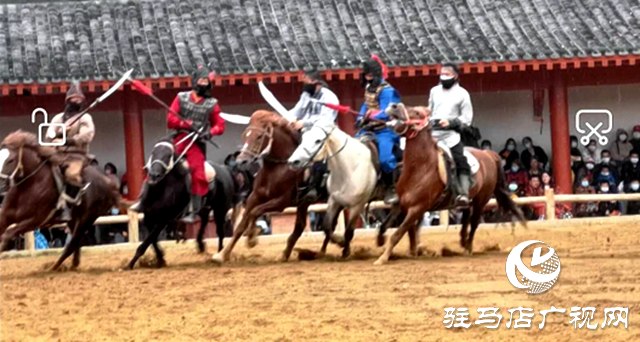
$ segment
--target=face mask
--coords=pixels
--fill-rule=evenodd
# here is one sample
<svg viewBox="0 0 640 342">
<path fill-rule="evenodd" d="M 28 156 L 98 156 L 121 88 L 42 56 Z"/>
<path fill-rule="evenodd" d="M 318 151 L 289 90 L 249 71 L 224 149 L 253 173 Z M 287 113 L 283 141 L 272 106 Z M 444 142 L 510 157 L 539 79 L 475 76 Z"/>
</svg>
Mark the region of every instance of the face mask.
<svg viewBox="0 0 640 342">
<path fill-rule="evenodd" d="M 640 184 L 636 183 L 632 183 L 631 185 L 631 189 L 635 191 L 638 191 L 636 190 L 640 189 Z"/>
<path fill-rule="evenodd" d="M 590 170 L 594 168 L 594 165 L 590 163 L 588 163 L 587 165 L 586 163 L 586 167 L 589 171 Z"/>
<path fill-rule="evenodd" d="M 603 187 L 602 186 L 601 191 L 605 193 L 609 192 L 609 188 L 607 187 Z"/>
<path fill-rule="evenodd" d="M 237 162 L 235 161 L 231 161 L 230 160 L 229 165 L 231 168 L 235 168 L 237 164 Z"/>
<path fill-rule="evenodd" d="M 527 148 L 527 149 L 532 147 L 532 143 L 530 142 L 526 142 L 528 143 L 524 143 L 525 148 Z"/>
<path fill-rule="evenodd" d="M 582 181 L 581 183 L 582 187 L 586 187 L 585 188 L 589 186 L 589 182 L 587 181 Z"/>
<path fill-rule="evenodd" d="M 445 89 L 449 89 L 456 83 L 456 79 L 452 76 L 442 76 L 441 74 L 440 78 L 440 82 Z"/>
<path fill-rule="evenodd" d="M 634 132 L 633 135 L 634 139 L 640 139 L 640 132 Z"/>
<path fill-rule="evenodd" d="M 577 142 L 571 142 L 571 147 L 573 148 L 577 148 L 578 145 Z"/>
<path fill-rule="evenodd" d="M 511 151 L 515 150 L 515 145 L 511 144 L 510 144 L 508 145 L 507 146 L 507 150 Z"/>
<path fill-rule="evenodd" d="M 65 109 L 65 113 L 70 113 L 68 114 L 79 112 L 81 107 L 81 105 L 80 103 L 72 102 L 67 102 Z"/>
<path fill-rule="evenodd" d="M 608 177 L 609 176 L 609 172 L 602 172 L 602 174 L 604 177 Z"/>
<path fill-rule="evenodd" d="M 627 135 L 623 135 L 625 134 L 619 136 L 619 140 L 623 142 L 627 140 Z"/>
<path fill-rule="evenodd" d="M 596 146 L 590 145 L 589 147 L 588 145 L 588 150 L 592 152 L 594 152 L 596 150 Z"/>
<path fill-rule="evenodd" d="M 610 161 L 610 157 L 603 157 L 602 160 L 603 163 L 608 164 Z"/>
<path fill-rule="evenodd" d="M 509 190 L 513 192 L 514 192 L 518 189 L 518 185 L 514 183 L 510 183 L 512 184 L 509 184 Z"/>
<path fill-rule="evenodd" d="M 512 166 L 511 168 L 512 172 L 517 172 L 519 171 L 519 167 L 517 166 Z"/>
<path fill-rule="evenodd" d="M 316 84 L 312 83 L 313 84 L 304 84 L 303 88 L 303 92 L 306 92 L 310 94 L 311 95 L 315 94 Z"/>
<path fill-rule="evenodd" d="M 633 164 L 637 164 L 639 160 L 638 158 L 630 158 L 631 163 Z"/>
<path fill-rule="evenodd" d="M 111 208 L 111 214 L 113 215 L 117 215 L 119 214 L 119 210 L 117 208 L 113 208 L 112 210 Z"/>
<path fill-rule="evenodd" d="M 196 94 L 201 97 L 205 97 L 208 95 L 208 91 L 210 87 L 209 85 L 204 86 L 200 85 L 196 85 L 195 90 L 196 90 Z"/>
</svg>

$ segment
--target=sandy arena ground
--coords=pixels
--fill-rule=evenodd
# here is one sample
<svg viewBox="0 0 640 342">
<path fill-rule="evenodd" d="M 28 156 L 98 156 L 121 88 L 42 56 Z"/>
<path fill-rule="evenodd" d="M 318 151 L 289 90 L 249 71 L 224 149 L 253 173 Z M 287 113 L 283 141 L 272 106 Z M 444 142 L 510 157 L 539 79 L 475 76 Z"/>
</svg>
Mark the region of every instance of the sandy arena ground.
<svg viewBox="0 0 640 342">
<path fill-rule="evenodd" d="M 137 268 L 133 271 L 118 270 L 133 253 L 84 255 L 79 272 L 48 273 L 42 270 L 56 258 L 44 257 L 1 260 L 2 292 L 0 339 L 7 342 L 20 341 L 260 341 L 367 341 L 640 341 L 640 269 L 640 236 L 637 224 L 549 229 L 517 229 L 514 236 L 509 229 L 482 229 L 476 236 L 476 251 L 499 249 L 470 256 L 441 257 L 443 245 L 457 252 L 457 233 L 431 232 L 422 236 L 422 244 L 428 247 L 426 255 L 415 259 L 406 258 L 406 240 L 395 252 L 400 258 L 383 267 L 372 266 L 380 250 L 373 247 L 373 240 L 357 239 L 353 258 L 345 262 L 337 260 L 337 247 L 323 260 L 278 263 L 274 261 L 282 246 L 259 246 L 249 251 L 240 243 L 231 262 L 221 268 L 210 264 L 208 256 L 198 255 L 190 249 L 168 249 L 166 255 L 169 266 L 165 269 Z M 540 239 L 555 248 L 561 260 L 562 272 L 556 285 L 545 294 L 533 296 L 514 288 L 505 277 L 505 263 L 509 250 L 517 244 L 529 239 Z M 585 328 L 576 330 L 569 323 L 572 306 L 596 307 L 595 323 L 601 324 L 605 307 L 629 307 L 629 329 L 620 326 L 592 331 Z M 445 307 L 469 307 L 472 322 L 478 318 L 478 307 L 499 307 L 503 318 L 497 331 L 473 325 L 468 329 L 446 329 L 443 323 Z M 533 308 L 535 313 L 531 329 L 507 329 L 508 310 L 519 306 Z M 537 328 L 542 319 L 539 311 L 552 307 L 568 310 L 565 314 L 548 314 L 544 330 Z M 302 247 L 317 249 L 318 244 L 304 243 Z"/>
</svg>

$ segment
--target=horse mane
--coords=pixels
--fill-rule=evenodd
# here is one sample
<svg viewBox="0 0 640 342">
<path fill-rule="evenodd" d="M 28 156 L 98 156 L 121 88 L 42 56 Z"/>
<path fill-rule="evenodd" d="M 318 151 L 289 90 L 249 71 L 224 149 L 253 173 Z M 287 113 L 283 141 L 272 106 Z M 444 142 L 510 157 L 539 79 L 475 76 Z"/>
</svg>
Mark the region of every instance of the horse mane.
<svg viewBox="0 0 640 342">
<path fill-rule="evenodd" d="M 7 135 L 0 145 L 13 149 L 19 149 L 23 147 L 29 148 L 33 150 L 39 155 L 44 158 L 51 158 L 57 154 L 56 149 L 50 146 L 44 146 L 40 145 L 37 136 L 33 133 L 19 130 Z"/>
<path fill-rule="evenodd" d="M 299 135 L 297 131 L 292 130 L 289 126 L 289 121 L 276 112 L 265 110 L 256 110 L 251 116 L 250 121 L 250 125 L 254 125 L 260 127 L 265 127 L 271 124 L 275 128 L 280 128 L 286 133 L 292 136 L 295 140 L 299 140 Z"/>
</svg>

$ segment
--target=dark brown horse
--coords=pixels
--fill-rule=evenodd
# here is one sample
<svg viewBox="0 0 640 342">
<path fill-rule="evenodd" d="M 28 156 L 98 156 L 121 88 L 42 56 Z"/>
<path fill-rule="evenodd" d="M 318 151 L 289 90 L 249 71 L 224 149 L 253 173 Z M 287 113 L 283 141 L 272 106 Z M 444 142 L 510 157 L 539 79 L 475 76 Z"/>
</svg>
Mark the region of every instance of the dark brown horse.
<svg viewBox="0 0 640 342">
<path fill-rule="evenodd" d="M 21 234 L 40 228 L 46 228 L 54 224 L 59 192 L 52 169 L 60 162 L 61 157 L 53 148 L 40 146 L 37 138 L 34 134 L 21 131 L 17 131 L 6 137 L 0 146 L 0 173 L 9 185 L 9 190 L 2 204 L 0 215 L 0 232 L 1 236 L 0 252 L 4 251 L 10 241 Z M 82 175 L 85 181 L 90 184 L 83 195 L 81 203 L 72 209 L 72 219 L 68 224 L 74 236 L 52 268 L 57 270 L 68 256 L 74 253 L 73 268 L 79 266 L 81 241 L 83 237 L 99 216 L 107 214 L 112 207 L 119 205 L 120 196 L 114 183 L 92 166 L 84 168 Z"/>
<path fill-rule="evenodd" d="M 406 108 L 401 104 L 391 104 L 387 110 L 388 114 L 399 121 L 395 130 L 407 138 L 404 153 L 404 168 L 397 185 L 397 191 L 400 199 L 399 210 L 406 215 L 403 222 L 390 238 L 382 256 L 376 262 L 377 266 L 387 262 L 393 249 L 405 233 L 409 232 L 410 242 L 410 253 L 414 256 L 417 252 L 418 233 L 421 220 L 425 212 L 450 208 L 449 201 L 441 199 L 446 186 L 439 175 L 439 164 L 441 165 L 437 144 L 431 134 L 431 126 L 429 122 L 429 110 L 422 107 Z M 491 197 L 495 195 L 500 209 L 514 216 L 525 224 L 523 215 L 509 196 L 499 156 L 495 152 L 471 149 L 471 153 L 479 161 L 479 168 L 475 176 L 475 183 L 470 192 L 471 206 L 462 210 L 463 214 L 460 244 L 467 254 L 472 252 L 473 239 L 484 209 Z M 471 223 L 471 231 L 466 231 Z"/>
<path fill-rule="evenodd" d="M 261 110 L 253 113 L 248 127 L 243 134 L 244 145 L 240 154 L 236 160 L 240 168 L 258 159 L 262 159 L 263 164 L 254 181 L 253 190 L 247 200 L 245 209 L 240 222 L 234 229 L 234 235 L 231 242 L 224 247 L 223 251 L 213 256 L 214 261 L 221 264 L 227 260 L 237 241 L 250 227 L 252 228 L 248 242 L 252 241 L 255 234 L 254 223 L 257 218 L 268 212 L 279 212 L 290 206 L 297 206 L 296 220 L 294 231 L 289 237 L 281 258 L 287 260 L 290 256 L 294 246 L 306 226 L 308 207 L 310 203 L 299 203 L 298 185 L 303 181 L 304 170 L 292 170 L 287 163 L 288 159 L 300 143 L 299 133 L 288 128 L 288 121 L 276 113 L 268 111 Z"/>
</svg>

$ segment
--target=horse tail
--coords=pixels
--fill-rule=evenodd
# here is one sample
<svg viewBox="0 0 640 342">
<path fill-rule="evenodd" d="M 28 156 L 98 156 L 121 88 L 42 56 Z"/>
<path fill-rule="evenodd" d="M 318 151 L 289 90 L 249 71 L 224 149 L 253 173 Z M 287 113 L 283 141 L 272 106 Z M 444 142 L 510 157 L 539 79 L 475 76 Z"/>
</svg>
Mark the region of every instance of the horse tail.
<svg viewBox="0 0 640 342">
<path fill-rule="evenodd" d="M 524 216 L 522 212 L 517 206 L 510 196 L 506 180 L 505 174 L 500 162 L 500 156 L 497 157 L 496 165 L 498 172 L 498 178 L 496 186 L 494 192 L 498 205 L 499 209 L 504 213 L 509 214 L 515 216 L 522 225 L 526 227 L 526 222 Z"/>
</svg>

